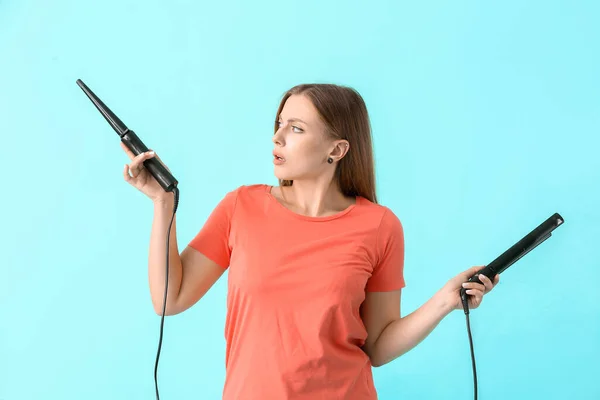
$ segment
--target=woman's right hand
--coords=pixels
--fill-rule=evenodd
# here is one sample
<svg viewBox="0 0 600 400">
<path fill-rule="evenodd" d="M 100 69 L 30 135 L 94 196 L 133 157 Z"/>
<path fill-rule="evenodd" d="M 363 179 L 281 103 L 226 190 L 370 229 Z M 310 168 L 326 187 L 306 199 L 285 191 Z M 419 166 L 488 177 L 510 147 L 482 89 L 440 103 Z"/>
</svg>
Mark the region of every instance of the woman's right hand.
<svg viewBox="0 0 600 400">
<path fill-rule="evenodd" d="M 127 148 L 123 142 L 119 142 L 122 148 L 130 159 L 131 163 L 124 166 L 123 174 L 125 181 L 142 192 L 154 202 L 163 202 L 167 200 L 169 193 L 165 192 L 161 186 L 145 167 L 143 163 L 146 160 L 152 158 L 157 158 L 158 161 L 162 163 L 159 157 L 151 150 L 136 156 Z"/>
</svg>

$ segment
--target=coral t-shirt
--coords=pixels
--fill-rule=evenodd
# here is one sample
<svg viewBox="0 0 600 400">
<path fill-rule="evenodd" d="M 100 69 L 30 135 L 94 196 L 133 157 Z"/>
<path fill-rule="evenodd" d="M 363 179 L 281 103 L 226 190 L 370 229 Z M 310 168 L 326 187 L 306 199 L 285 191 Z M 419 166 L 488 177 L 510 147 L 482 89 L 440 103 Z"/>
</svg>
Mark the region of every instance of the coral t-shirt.
<svg viewBox="0 0 600 400">
<path fill-rule="evenodd" d="M 391 291 L 403 288 L 404 241 L 402 224 L 390 209 L 359 196 L 354 204 L 334 215 L 322 217 L 303 216 L 286 208 L 271 193 L 271 185 L 241 186 L 225 195 L 189 245 L 224 268 L 229 268 L 225 334 L 226 342 L 226 374 L 223 396 L 225 400 L 315 400 L 323 399 L 370 400 L 378 399 L 373 381 L 370 359 L 362 349 L 367 333 L 359 312 L 367 291 Z"/>
</svg>

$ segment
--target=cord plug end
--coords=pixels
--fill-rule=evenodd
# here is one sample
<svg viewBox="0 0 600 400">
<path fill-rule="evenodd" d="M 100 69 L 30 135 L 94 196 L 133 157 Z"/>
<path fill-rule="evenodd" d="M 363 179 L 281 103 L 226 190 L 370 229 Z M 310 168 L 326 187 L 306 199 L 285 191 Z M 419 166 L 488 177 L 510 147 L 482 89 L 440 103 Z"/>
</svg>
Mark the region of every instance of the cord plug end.
<svg viewBox="0 0 600 400">
<path fill-rule="evenodd" d="M 468 299 L 468 295 L 466 293 L 466 289 L 464 288 L 462 288 L 460 292 L 461 299 L 463 306 L 464 311 L 467 316 L 469 313 Z"/>
</svg>

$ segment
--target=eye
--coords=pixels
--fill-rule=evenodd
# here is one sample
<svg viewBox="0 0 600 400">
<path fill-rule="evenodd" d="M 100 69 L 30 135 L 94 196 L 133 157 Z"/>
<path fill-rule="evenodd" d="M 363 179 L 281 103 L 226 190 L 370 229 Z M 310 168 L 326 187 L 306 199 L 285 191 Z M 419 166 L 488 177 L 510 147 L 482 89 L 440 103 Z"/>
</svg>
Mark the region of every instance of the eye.
<svg viewBox="0 0 600 400">
<path fill-rule="evenodd" d="M 296 126 L 292 126 L 293 129 L 297 129 L 296 130 L 295 132 L 300 133 L 304 131 L 300 128 Z"/>
</svg>

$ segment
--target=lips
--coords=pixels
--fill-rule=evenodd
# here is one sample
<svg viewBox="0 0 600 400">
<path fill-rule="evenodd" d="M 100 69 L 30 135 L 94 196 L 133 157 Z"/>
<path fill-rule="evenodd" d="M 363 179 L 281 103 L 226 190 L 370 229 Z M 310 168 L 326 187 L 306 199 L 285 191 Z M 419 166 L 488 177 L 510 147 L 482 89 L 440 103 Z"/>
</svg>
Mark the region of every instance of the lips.
<svg viewBox="0 0 600 400">
<path fill-rule="evenodd" d="M 285 159 L 281 154 L 274 151 L 273 154 L 274 158 L 277 160 L 282 162 L 286 160 Z"/>
</svg>

